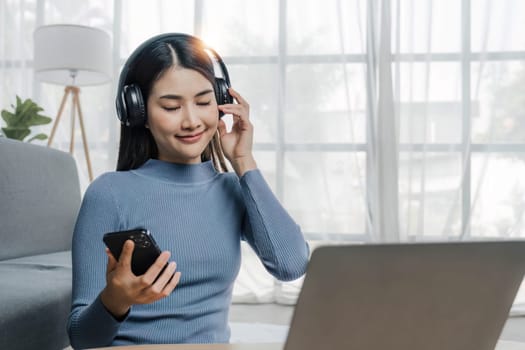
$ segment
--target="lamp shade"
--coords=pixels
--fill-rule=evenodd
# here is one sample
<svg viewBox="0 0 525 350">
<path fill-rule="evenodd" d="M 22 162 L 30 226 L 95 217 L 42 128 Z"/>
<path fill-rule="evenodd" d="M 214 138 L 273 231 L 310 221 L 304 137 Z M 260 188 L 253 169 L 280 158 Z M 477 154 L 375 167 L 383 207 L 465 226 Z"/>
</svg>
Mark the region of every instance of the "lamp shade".
<svg viewBox="0 0 525 350">
<path fill-rule="evenodd" d="M 39 26 L 34 32 L 34 67 L 37 79 L 46 82 L 64 85 L 95 85 L 104 83 L 110 80 L 112 75 L 111 54 L 111 41 L 108 33 L 100 29 L 86 26 L 66 24 Z"/>
</svg>

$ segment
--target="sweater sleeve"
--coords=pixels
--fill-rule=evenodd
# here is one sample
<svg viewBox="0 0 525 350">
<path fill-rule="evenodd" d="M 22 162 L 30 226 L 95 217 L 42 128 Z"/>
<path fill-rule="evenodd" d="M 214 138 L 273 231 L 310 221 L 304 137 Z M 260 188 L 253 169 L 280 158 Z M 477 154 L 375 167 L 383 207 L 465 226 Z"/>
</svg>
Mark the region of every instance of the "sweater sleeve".
<svg viewBox="0 0 525 350">
<path fill-rule="evenodd" d="M 279 280 L 288 281 L 299 278 L 305 273 L 309 255 L 309 248 L 299 227 L 282 206 L 269 187 L 259 169 L 246 172 L 240 179 L 241 189 L 246 208 L 246 216 L 244 222 L 244 238 L 254 250 L 261 260 L 266 269 Z"/>
<path fill-rule="evenodd" d="M 84 196 L 75 227 L 73 237 L 72 252 L 73 276 L 72 308 L 68 322 L 68 332 L 72 346 L 76 349 L 83 348 L 107 346 L 111 344 L 118 331 L 120 324 L 106 309 L 102 303 L 99 296 L 106 283 L 105 278 L 106 274 L 107 258 L 102 238 L 104 233 L 119 230 L 120 223 L 118 207 L 112 195 L 110 183 L 104 175 L 90 185 Z"/>
</svg>

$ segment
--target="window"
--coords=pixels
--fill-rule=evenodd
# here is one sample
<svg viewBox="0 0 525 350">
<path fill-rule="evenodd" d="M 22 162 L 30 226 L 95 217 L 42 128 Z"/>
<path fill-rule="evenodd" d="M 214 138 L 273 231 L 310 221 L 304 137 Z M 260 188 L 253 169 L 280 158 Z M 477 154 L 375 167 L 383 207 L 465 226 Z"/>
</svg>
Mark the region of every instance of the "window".
<svg viewBox="0 0 525 350">
<path fill-rule="evenodd" d="M 235 86 L 250 102 L 252 120 L 256 129 L 254 148 L 258 162 L 271 186 L 310 239 L 330 241 L 371 241 L 370 221 L 378 219 L 370 210 L 370 192 L 378 190 L 371 179 L 372 148 L 370 134 L 373 99 L 371 88 L 371 54 L 380 31 L 377 3 L 363 0 L 275 0 L 253 3 L 240 0 L 112 1 L 92 0 L 73 5 L 63 0 L 36 0 L 20 2 L 2 0 L 0 34 L 7 39 L 0 48 L 1 101 L 4 107 L 13 102 L 16 94 L 36 98 L 53 117 L 63 92 L 63 87 L 34 83 L 32 69 L 32 31 L 39 25 L 66 22 L 98 26 L 112 33 L 115 46 L 115 77 L 128 54 L 145 39 L 162 32 L 187 32 L 201 36 L 224 57 Z M 393 88 L 394 111 L 382 118 L 397 118 L 399 149 L 396 169 L 390 169 L 397 175 L 400 239 L 456 239 L 521 236 L 524 230 L 525 186 L 521 180 L 525 174 L 525 100 L 521 91 L 525 83 L 525 26 L 519 14 L 525 12 L 525 4 L 518 0 L 463 0 L 425 1 L 391 0 L 391 27 L 388 33 L 391 49 L 390 65 Z M 95 174 L 114 169 L 118 144 L 118 126 L 113 105 L 116 80 L 112 85 L 83 88 L 81 98 Z M 56 146 L 67 150 L 69 129 L 65 122 L 62 132 L 58 131 Z"/>
</svg>

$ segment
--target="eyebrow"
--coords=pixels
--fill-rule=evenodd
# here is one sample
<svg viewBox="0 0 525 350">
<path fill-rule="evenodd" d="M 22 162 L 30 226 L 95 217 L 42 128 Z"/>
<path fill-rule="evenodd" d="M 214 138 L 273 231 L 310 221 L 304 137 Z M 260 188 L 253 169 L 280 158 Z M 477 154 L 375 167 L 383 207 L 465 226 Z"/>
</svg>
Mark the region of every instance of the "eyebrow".
<svg viewBox="0 0 525 350">
<path fill-rule="evenodd" d="M 169 99 L 180 100 L 184 99 L 184 97 L 180 95 L 171 94 L 167 94 L 159 97 L 161 99 Z M 206 89 L 196 94 L 194 97 L 199 97 L 213 92 L 213 90 L 211 89 Z"/>
</svg>

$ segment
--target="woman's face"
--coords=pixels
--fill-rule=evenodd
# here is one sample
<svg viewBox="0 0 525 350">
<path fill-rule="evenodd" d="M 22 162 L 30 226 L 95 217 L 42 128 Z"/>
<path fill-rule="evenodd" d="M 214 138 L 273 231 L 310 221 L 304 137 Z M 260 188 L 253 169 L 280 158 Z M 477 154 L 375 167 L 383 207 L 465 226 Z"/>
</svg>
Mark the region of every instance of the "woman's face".
<svg viewBox="0 0 525 350">
<path fill-rule="evenodd" d="M 150 130 L 155 140 L 159 151 L 158 158 L 165 161 L 188 164 L 201 162 L 201 155 L 216 132 L 218 124 L 218 109 L 212 85 L 205 77 L 195 70 L 183 68 L 179 66 L 172 66 L 153 84 L 151 92 L 148 98 L 147 110 L 148 118 L 146 125 Z"/>
</svg>

